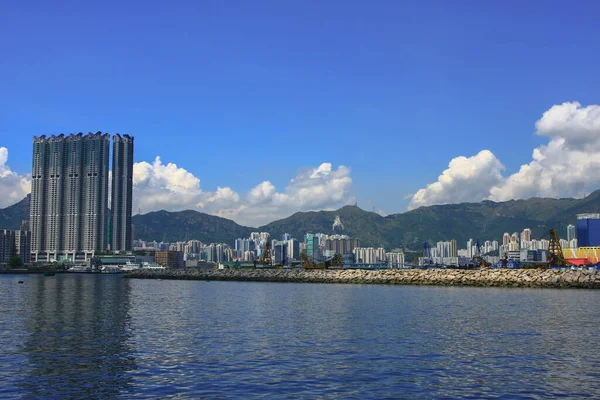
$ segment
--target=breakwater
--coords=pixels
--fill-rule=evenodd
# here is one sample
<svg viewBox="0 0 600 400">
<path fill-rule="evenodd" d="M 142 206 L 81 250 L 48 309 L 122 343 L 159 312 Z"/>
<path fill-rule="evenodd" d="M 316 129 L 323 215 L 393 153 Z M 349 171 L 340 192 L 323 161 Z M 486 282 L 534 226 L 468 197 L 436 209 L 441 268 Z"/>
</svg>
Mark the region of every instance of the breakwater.
<svg viewBox="0 0 600 400">
<path fill-rule="evenodd" d="M 403 270 L 298 270 L 276 269 L 233 269 L 211 270 L 185 269 L 167 269 L 165 270 L 138 270 L 125 274 L 126 278 L 156 279 L 205 280 L 316 283 L 390 284 L 413 285 L 464 286 L 499 287 L 578 288 L 600 289 L 600 271 L 576 270 L 552 270 L 530 269 L 517 270 L 507 269 L 458 270 L 453 269 Z"/>
</svg>

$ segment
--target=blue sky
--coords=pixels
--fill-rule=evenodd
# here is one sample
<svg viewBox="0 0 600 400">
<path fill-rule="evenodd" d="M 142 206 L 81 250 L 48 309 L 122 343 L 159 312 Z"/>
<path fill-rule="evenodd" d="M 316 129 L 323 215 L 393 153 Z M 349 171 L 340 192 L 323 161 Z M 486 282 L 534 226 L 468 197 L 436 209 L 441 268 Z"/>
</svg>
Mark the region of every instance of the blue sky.
<svg viewBox="0 0 600 400">
<path fill-rule="evenodd" d="M 32 135 L 95 131 L 128 133 L 136 137 L 136 160 L 150 162 L 159 155 L 163 163 L 174 163 L 200 179 L 201 190 L 213 192 L 227 186 L 242 196 L 267 179 L 281 192 L 299 172 L 328 163 L 350 167 L 352 184 L 346 194 L 365 208 L 391 213 L 407 210 L 410 195 L 436 181 L 454 157 L 471 157 L 488 148 L 505 167 L 502 174 L 505 179 L 531 161 L 533 149 L 548 143 L 548 138 L 536 134 L 535 124 L 551 106 L 577 101 L 584 107 L 599 103 L 599 2 L 368 1 L 197 1 L 145 2 L 20 1 L 3 3 L 0 24 L 0 146 L 8 148 L 8 167 L 17 174 L 29 173 Z"/>
</svg>

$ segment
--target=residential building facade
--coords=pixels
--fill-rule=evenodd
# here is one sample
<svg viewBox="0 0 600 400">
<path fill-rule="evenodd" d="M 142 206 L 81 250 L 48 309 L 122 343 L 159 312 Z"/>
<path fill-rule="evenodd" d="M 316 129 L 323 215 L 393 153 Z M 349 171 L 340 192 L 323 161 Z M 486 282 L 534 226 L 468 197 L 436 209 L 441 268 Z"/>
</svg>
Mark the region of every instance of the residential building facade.
<svg viewBox="0 0 600 400">
<path fill-rule="evenodd" d="M 112 210 L 113 218 L 111 230 L 112 238 L 109 242 L 108 224 L 110 215 L 108 200 L 110 133 L 97 133 L 43 136 L 33 138 L 32 180 L 29 226 L 31 231 L 31 261 L 47 262 L 68 260 L 73 262 L 88 260 L 97 252 L 107 250 L 110 246 L 120 250 L 131 250 L 133 245 L 131 219 L 133 159 L 133 137 L 115 135 L 112 189 Z"/>
<path fill-rule="evenodd" d="M 24 265 L 30 263 L 30 253 L 31 249 L 30 232 L 22 230 L 0 230 L 0 263 L 5 263 L 13 257 L 18 255 Z"/>
<path fill-rule="evenodd" d="M 133 166 L 134 162 L 134 138 L 128 135 L 122 135 L 116 134 L 113 138 L 112 175 L 111 200 L 111 251 L 129 251 L 133 249 L 132 215 Z"/>
<path fill-rule="evenodd" d="M 106 237 L 109 153 L 110 135 L 99 132 L 95 134 L 79 134 L 34 137 L 33 150 L 30 219 L 32 260 L 37 261 L 60 261 L 65 259 L 88 258 L 96 251 L 106 250 Z"/>
<path fill-rule="evenodd" d="M 183 252 L 177 251 L 157 251 L 155 254 L 155 262 L 167 268 L 180 268 L 184 267 L 184 261 Z"/>
</svg>

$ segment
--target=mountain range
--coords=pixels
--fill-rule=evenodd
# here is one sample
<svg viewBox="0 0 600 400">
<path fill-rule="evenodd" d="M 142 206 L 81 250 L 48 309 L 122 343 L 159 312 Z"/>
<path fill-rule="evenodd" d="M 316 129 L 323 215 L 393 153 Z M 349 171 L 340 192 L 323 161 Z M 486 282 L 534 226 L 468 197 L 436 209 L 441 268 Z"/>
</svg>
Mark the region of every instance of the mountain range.
<svg viewBox="0 0 600 400">
<path fill-rule="evenodd" d="M 349 205 L 334 211 L 298 212 L 286 218 L 255 228 L 240 225 L 231 220 L 191 210 L 175 212 L 159 211 L 133 216 L 134 234 L 136 238 L 169 242 L 196 239 L 206 243 L 221 242 L 232 244 L 236 238 L 249 236 L 252 231 L 270 232 L 272 238 L 280 238 L 285 232 L 300 240 L 306 232 L 334 234 L 332 227 L 335 217 L 339 216 L 344 226 L 343 232 L 337 229 L 334 233 L 342 233 L 361 240 L 361 246 L 383 247 L 387 249 L 402 248 L 408 251 L 422 249 L 424 242 L 434 243 L 438 241 L 456 239 L 460 247 L 464 247 L 468 239 L 482 240 L 501 240 L 504 233 L 520 232 L 525 228 L 531 228 L 533 238 L 547 238 L 550 228 L 557 228 L 561 237 L 565 237 L 567 224 L 574 224 L 578 213 L 600 212 L 600 189 L 582 199 L 564 198 L 560 199 L 544 198 L 534 198 L 502 202 L 484 201 L 477 203 L 468 203 L 428 206 L 401 213 L 384 216 Z M 18 229 L 22 220 L 29 219 L 29 196 L 17 203 L 0 211 L 0 229 Z"/>
</svg>

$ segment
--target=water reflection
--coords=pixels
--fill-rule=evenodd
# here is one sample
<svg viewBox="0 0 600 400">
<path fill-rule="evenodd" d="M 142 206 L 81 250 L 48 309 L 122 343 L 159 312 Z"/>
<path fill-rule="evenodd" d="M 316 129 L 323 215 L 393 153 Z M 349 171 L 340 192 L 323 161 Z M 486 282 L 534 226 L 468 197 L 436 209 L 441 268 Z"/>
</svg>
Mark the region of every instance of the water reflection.
<svg viewBox="0 0 600 400">
<path fill-rule="evenodd" d="M 188 396 L 192 398 L 507 398 L 598 397 L 600 358 L 594 348 L 600 309 L 594 306 L 600 299 L 600 291 L 463 288 L 363 285 L 282 284 L 251 282 L 219 282 L 124 280 L 116 277 L 72 276 L 27 277 L 21 286 L 10 277 L 0 278 L 0 291 L 5 297 L 0 307 L 0 398 L 114 398 Z"/>
<path fill-rule="evenodd" d="M 102 398 L 111 397 L 130 388 L 130 377 L 126 374 L 137 367 L 127 342 L 131 334 L 129 317 L 130 299 L 130 282 L 117 276 L 62 275 L 52 278 L 28 279 L 28 296 L 25 301 L 27 319 L 25 325 L 28 336 L 22 346 L 22 352 L 29 359 L 27 377 L 21 380 L 19 386 L 22 392 L 37 397 L 57 397 L 66 398 L 85 397 Z"/>
</svg>

